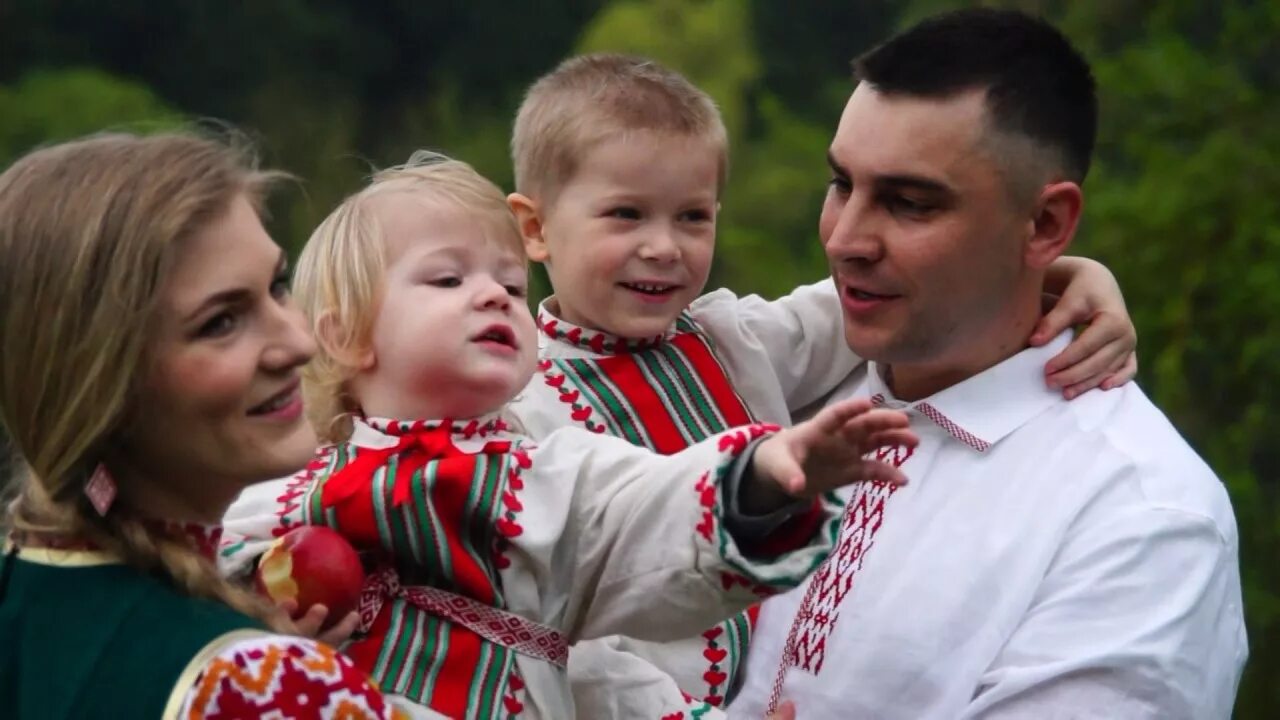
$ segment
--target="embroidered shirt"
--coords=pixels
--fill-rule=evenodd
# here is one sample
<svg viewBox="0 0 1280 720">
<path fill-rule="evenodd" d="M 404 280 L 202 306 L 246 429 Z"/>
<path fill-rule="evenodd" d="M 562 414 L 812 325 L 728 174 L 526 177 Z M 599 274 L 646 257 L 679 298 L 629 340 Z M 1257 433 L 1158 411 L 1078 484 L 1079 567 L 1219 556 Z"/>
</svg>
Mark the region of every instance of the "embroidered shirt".
<svg viewBox="0 0 1280 720">
<path fill-rule="evenodd" d="M 888 390 L 875 363 L 853 375 L 833 397 L 867 396 L 908 412 L 921 444 L 911 453 L 885 453 L 910 479 L 894 493 L 867 485 L 847 491 L 847 517 L 835 552 L 803 587 L 765 602 L 733 716 L 761 718 L 773 699 L 794 699 L 807 720 L 861 717 L 895 720 L 1052 717 L 1216 718 L 1229 716 L 1246 651 L 1235 520 L 1223 485 L 1135 384 L 1066 401 L 1044 385 L 1042 367 L 1069 342 L 1067 333 L 1043 348 L 1029 349 L 963 382 L 918 402 L 900 402 Z"/>
</svg>

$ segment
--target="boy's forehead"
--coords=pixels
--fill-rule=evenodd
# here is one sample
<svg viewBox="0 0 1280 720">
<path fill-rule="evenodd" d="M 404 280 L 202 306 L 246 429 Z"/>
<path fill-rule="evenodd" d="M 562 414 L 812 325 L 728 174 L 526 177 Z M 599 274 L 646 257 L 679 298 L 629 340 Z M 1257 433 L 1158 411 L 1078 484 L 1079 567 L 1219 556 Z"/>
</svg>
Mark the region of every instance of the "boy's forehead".
<svg viewBox="0 0 1280 720">
<path fill-rule="evenodd" d="M 575 171 L 567 180 L 566 185 L 586 182 L 620 191 L 631 189 L 662 189 L 714 196 L 719 194 L 724 165 L 727 161 L 726 151 L 723 145 L 705 137 L 663 134 L 645 131 L 623 133 L 600 139 L 582 149 Z M 679 179 L 678 188 L 668 186 L 667 178 Z"/>
</svg>

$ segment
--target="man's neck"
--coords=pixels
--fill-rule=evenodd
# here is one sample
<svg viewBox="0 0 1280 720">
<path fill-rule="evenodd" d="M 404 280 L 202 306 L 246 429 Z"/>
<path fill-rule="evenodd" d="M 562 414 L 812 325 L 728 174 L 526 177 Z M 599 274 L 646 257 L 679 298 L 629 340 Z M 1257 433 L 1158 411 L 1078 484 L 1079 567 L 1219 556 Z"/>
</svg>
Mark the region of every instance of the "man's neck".
<svg viewBox="0 0 1280 720">
<path fill-rule="evenodd" d="M 1041 316 L 1039 304 L 1025 304 L 1027 309 L 993 324 L 994 332 L 965 339 L 966 344 L 956 357 L 934 362 L 910 363 L 894 363 L 886 366 L 885 382 L 895 398 L 910 402 L 924 399 L 977 375 L 1028 348 L 1028 340 Z"/>
</svg>

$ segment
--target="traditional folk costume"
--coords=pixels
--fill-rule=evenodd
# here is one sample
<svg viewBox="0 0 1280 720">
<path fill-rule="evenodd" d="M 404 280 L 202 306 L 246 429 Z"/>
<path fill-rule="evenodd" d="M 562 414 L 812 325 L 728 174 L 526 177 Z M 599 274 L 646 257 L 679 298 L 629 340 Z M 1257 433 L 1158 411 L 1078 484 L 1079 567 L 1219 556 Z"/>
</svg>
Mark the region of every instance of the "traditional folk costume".
<svg viewBox="0 0 1280 720">
<path fill-rule="evenodd" d="M 227 513 L 228 529 L 237 535 L 223 549 L 230 570 L 261 553 L 270 539 L 302 524 L 324 524 L 336 529 L 382 564 L 367 585 L 361 612 L 366 635 L 349 646 L 346 652 L 388 692 L 406 697 L 450 718 L 510 718 L 567 720 L 575 715 L 565 668 L 569 642 L 618 633 L 659 640 L 688 636 L 736 613 L 764 595 L 796 585 L 825 557 L 838 520 L 817 504 L 801 503 L 771 518 L 743 518 L 735 512 L 736 486 L 747 466 L 736 459 L 769 429 L 757 424 L 713 437 L 676 456 L 659 456 L 618 439 L 567 428 L 535 445 L 496 416 L 464 422 L 357 419 L 350 441 L 325 449 L 306 470 L 290 480 L 250 487 Z M 742 530 L 725 527 L 736 518 Z"/>
<path fill-rule="evenodd" d="M 403 718 L 351 663 L 333 649 L 310 640 L 267 633 L 257 621 L 213 601 L 186 596 L 165 580 L 136 571 L 111 555 L 86 546 L 21 538 L 0 557 L 0 698 L 3 717 L 19 720 L 78 718 L 164 718 L 242 720 L 261 717 L 375 719 Z M 218 529 L 176 525 L 164 531 L 188 535 L 212 556 Z"/>
<path fill-rule="evenodd" d="M 512 412 L 535 439 L 564 427 L 579 427 L 595 433 L 612 435 L 668 455 L 727 429 L 759 421 L 788 425 L 792 413 L 824 397 L 860 363 L 843 340 L 843 318 L 839 300 L 830 280 L 801 288 L 778 301 L 767 302 L 756 296 L 738 298 L 727 290 L 714 291 L 695 302 L 664 335 L 637 341 L 579 327 L 556 318 L 545 301 L 536 316 L 540 334 L 538 374 L 512 405 Z M 569 668 L 579 714 L 589 718 L 715 717 L 734 684 L 737 667 L 747 648 L 755 608 L 733 619 L 675 642 L 653 643 L 620 636 L 575 644 Z"/>
<path fill-rule="evenodd" d="M 740 693 L 731 706 L 734 717 L 760 718 L 781 699 L 793 699 L 804 719 L 965 720 L 1008 718 L 1229 718 L 1247 647 L 1242 613 L 1237 531 L 1228 497 L 1221 483 L 1135 384 L 1066 401 L 1043 383 L 1043 365 L 1068 345 L 1069 332 L 1044 347 L 1028 349 L 981 373 L 921 401 L 896 400 L 876 362 L 856 372 L 833 394 L 833 400 L 861 397 L 908 414 L 921 443 L 910 451 L 887 449 L 880 455 L 911 477 L 904 487 L 868 484 L 840 491 L 848 506 L 838 548 L 803 587 L 764 602 Z"/>
</svg>

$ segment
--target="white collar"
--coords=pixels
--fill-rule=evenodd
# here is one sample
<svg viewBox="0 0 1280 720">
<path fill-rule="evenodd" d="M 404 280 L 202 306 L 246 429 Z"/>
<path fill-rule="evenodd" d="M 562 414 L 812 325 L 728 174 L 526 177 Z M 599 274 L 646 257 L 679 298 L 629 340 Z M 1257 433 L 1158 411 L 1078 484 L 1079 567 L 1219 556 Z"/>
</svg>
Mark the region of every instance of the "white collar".
<svg viewBox="0 0 1280 720">
<path fill-rule="evenodd" d="M 1042 347 L 1026 349 L 974 376 L 921 400 L 909 403 L 895 399 L 883 379 L 884 366 L 874 362 L 868 363 L 868 391 L 874 404 L 919 412 L 953 437 L 978 452 L 984 452 L 1056 402 L 1064 402 L 1059 392 L 1046 386 L 1043 367 L 1071 342 L 1072 331 L 1065 331 Z"/>
</svg>

